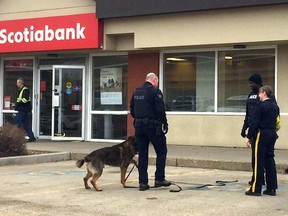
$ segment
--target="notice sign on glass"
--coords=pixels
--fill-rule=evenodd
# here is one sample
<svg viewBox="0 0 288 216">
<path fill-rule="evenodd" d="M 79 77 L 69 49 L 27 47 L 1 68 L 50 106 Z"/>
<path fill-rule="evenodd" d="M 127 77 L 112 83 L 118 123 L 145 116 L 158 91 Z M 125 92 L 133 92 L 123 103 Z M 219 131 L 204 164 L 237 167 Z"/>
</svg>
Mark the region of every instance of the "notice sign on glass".
<svg viewBox="0 0 288 216">
<path fill-rule="evenodd" d="M 102 68 L 100 74 L 100 82 L 101 94 L 100 92 L 101 100 L 101 105 L 122 105 L 122 68 Z"/>
</svg>

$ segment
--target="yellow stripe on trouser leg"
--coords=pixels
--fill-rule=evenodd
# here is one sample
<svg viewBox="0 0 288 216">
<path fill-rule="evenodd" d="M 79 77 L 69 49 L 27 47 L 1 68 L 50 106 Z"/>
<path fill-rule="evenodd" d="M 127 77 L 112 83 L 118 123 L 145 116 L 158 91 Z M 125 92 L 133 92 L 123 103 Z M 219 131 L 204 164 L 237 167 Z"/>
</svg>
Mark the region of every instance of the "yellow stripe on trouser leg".
<svg viewBox="0 0 288 216">
<path fill-rule="evenodd" d="M 252 192 L 256 193 L 255 192 L 256 183 L 257 179 L 257 176 L 258 172 L 257 174 L 258 160 L 258 152 L 259 142 L 260 136 L 260 132 L 258 132 L 255 144 L 254 157 L 255 164 L 254 165 L 254 177 L 252 187 Z"/>
</svg>

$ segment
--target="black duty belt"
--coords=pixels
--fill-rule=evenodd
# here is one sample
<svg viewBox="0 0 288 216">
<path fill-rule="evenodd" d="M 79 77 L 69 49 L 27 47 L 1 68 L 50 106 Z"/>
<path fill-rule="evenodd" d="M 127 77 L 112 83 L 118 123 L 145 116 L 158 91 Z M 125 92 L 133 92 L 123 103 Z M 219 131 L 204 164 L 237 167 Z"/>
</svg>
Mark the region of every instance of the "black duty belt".
<svg viewBox="0 0 288 216">
<path fill-rule="evenodd" d="M 135 122 L 138 123 L 148 124 L 149 123 L 158 123 L 159 121 L 154 119 L 144 118 L 140 119 L 136 119 Z"/>
<path fill-rule="evenodd" d="M 276 128 L 260 128 L 260 130 L 276 130 Z"/>
</svg>

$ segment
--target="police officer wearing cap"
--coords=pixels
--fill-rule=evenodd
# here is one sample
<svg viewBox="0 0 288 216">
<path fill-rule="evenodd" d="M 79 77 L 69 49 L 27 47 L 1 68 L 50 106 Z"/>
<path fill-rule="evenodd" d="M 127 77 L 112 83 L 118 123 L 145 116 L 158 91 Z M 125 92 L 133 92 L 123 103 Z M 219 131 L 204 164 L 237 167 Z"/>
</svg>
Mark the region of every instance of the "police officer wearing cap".
<svg viewBox="0 0 288 216">
<path fill-rule="evenodd" d="M 254 74 L 249 77 L 249 80 L 251 91 L 248 96 L 246 103 L 246 113 L 243 125 L 241 132 L 241 135 L 244 139 L 246 136 L 246 132 L 249 127 L 250 123 L 251 116 L 257 103 L 260 102 L 259 95 L 258 96 L 259 88 L 262 87 L 262 78 L 260 74 Z M 255 163 L 253 155 L 254 155 L 255 151 L 255 141 L 256 137 L 252 137 L 251 139 L 252 159 L 252 170 L 254 170 L 254 165 Z M 250 186 L 253 180 L 253 174 L 250 182 L 249 180 L 249 182 Z M 263 179 L 263 183 L 264 185 L 264 181 Z"/>
<path fill-rule="evenodd" d="M 138 156 L 139 188 L 140 191 L 148 190 L 150 187 L 148 183 L 148 161 L 149 143 L 151 142 L 155 150 L 157 158 L 156 160 L 155 187 L 159 187 L 163 186 L 167 187 L 171 185 L 171 182 L 165 179 L 165 171 L 167 151 L 166 139 L 165 135 L 168 131 L 168 126 L 162 92 L 158 87 L 158 77 L 153 73 L 148 73 L 146 77 L 146 82 L 133 93 L 130 103 L 130 111 L 134 121 L 136 140 L 139 152 Z"/>
<path fill-rule="evenodd" d="M 241 135 L 244 139 L 246 136 L 246 130 L 249 128 L 250 116 L 253 111 L 256 104 L 260 101 L 259 96 L 258 97 L 259 88 L 262 87 L 262 78 L 260 74 L 254 74 L 249 77 L 249 80 L 251 91 L 248 96 L 246 103 L 246 113 L 243 125 L 241 132 Z"/>
</svg>

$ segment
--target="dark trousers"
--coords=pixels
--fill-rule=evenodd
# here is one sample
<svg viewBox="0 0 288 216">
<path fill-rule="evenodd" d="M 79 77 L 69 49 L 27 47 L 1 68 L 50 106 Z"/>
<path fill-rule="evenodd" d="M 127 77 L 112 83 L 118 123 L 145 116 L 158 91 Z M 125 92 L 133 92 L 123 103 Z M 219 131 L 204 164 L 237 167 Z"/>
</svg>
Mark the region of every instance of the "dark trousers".
<svg viewBox="0 0 288 216">
<path fill-rule="evenodd" d="M 32 130 L 30 125 L 29 114 L 28 112 L 18 111 L 16 122 L 17 127 L 20 128 L 21 128 L 23 124 L 23 127 L 27 134 L 30 140 L 31 139 L 35 139 L 34 134 Z"/>
<path fill-rule="evenodd" d="M 266 179 L 267 189 L 269 190 L 276 189 L 278 188 L 277 181 L 277 174 L 275 162 L 274 157 L 274 148 L 277 136 L 275 130 L 266 129 L 262 129 L 259 133 L 258 131 L 257 137 L 255 142 L 255 146 L 254 161 L 255 159 L 254 172 L 253 181 L 251 187 L 251 191 L 257 193 L 261 193 L 264 173 L 264 169 L 265 169 L 266 175 Z"/>
<path fill-rule="evenodd" d="M 252 150 L 251 153 L 252 153 L 251 156 L 252 160 L 251 158 L 252 172 L 251 182 L 253 182 L 254 176 L 255 160 L 255 144 L 257 136 L 256 134 L 256 136 L 252 138 L 251 149 Z M 265 180 L 264 175 L 265 175 L 265 171 L 264 169 L 262 178 L 262 182 L 263 186 L 265 184 Z"/>
<path fill-rule="evenodd" d="M 154 126 L 141 124 L 135 126 L 136 137 L 136 141 L 138 148 L 139 151 L 138 156 L 138 161 L 139 183 L 148 184 L 148 175 L 147 168 L 148 170 L 149 147 L 149 143 L 151 142 L 153 146 L 156 153 L 156 165 L 155 180 L 159 181 L 163 181 L 165 178 L 165 171 L 167 151 L 166 138 L 163 132 L 159 135 L 156 135 L 156 129 Z"/>
</svg>

